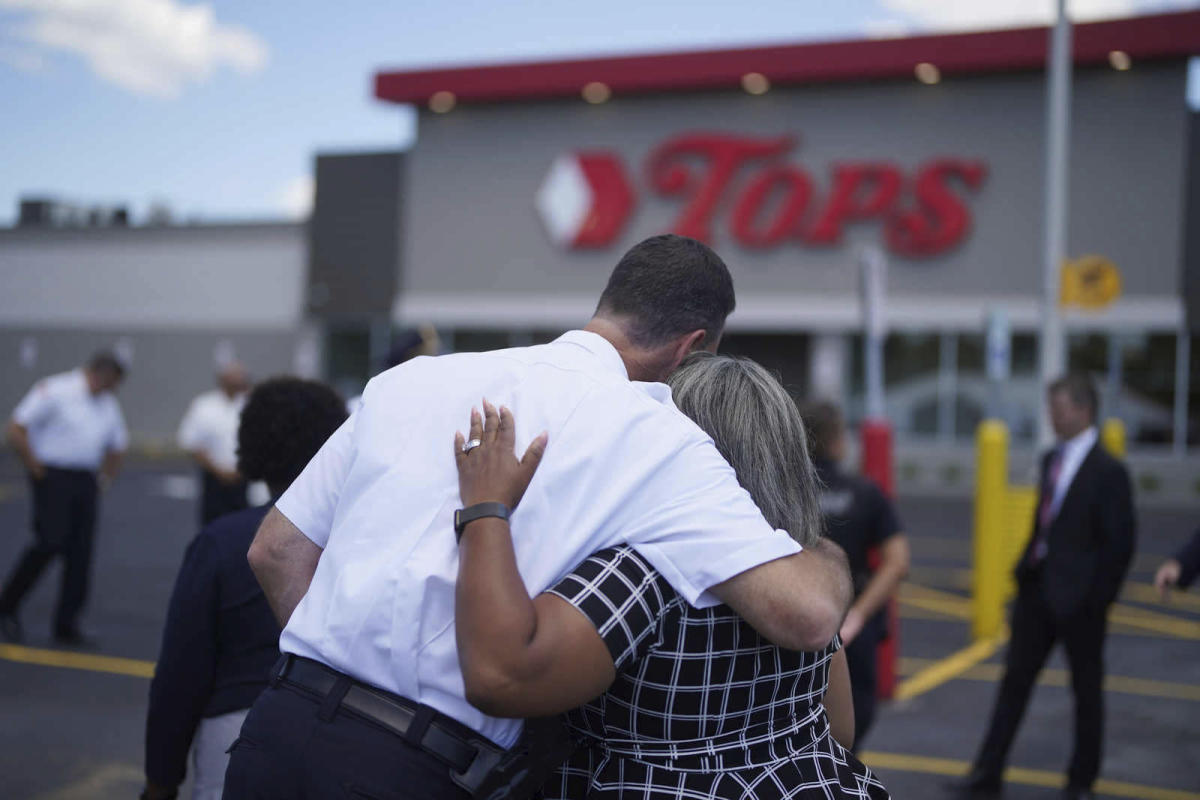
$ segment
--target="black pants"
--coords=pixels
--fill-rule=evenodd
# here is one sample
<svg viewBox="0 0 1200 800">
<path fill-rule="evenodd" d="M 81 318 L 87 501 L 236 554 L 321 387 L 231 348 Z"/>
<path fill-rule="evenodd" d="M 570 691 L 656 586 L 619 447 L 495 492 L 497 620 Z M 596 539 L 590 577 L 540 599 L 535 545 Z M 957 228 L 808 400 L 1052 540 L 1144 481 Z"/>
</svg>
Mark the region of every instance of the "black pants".
<svg viewBox="0 0 1200 800">
<path fill-rule="evenodd" d="M 65 560 L 54 624 L 56 633 L 71 633 L 77 630 L 78 619 L 87 598 L 97 506 L 98 491 L 95 474 L 87 471 L 47 468 L 45 478 L 31 481 L 34 541 L 23 553 L 0 594 L 0 613 L 15 614 L 25 596 L 33 587 L 45 569 L 57 555 Z"/>
<path fill-rule="evenodd" d="M 875 718 L 877 697 L 877 648 L 881 637 L 872 620 L 866 624 L 860 634 L 845 649 L 854 706 L 855 736 L 854 752 L 858 752 Z"/>
<path fill-rule="evenodd" d="M 1044 599 L 1039 577 L 1034 577 L 1022 583 L 1012 612 L 1011 635 L 1004 676 L 1000 687 L 988 732 L 976 762 L 976 770 L 991 776 L 1000 777 L 1038 675 L 1056 642 L 1062 640 L 1069 663 L 1074 700 L 1074 747 L 1068 772 L 1068 782 L 1071 787 L 1090 789 L 1100 770 L 1103 730 L 1103 648 L 1106 631 L 1107 607 L 1086 609 L 1068 620 L 1056 622 Z"/>
<path fill-rule="evenodd" d="M 248 508 L 246 482 L 242 481 L 232 485 L 223 483 L 206 470 L 201 470 L 202 480 L 202 496 L 200 510 L 200 524 L 202 528 L 210 522 L 223 515 Z"/>
<path fill-rule="evenodd" d="M 323 800 L 341 798 L 364 798 L 382 800 L 467 800 L 471 796 L 451 781 L 449 768 L 433 756 L 407 742 L 398 735 L 338 707 L 333 694 L 323 700 L 285 682 L 264 690 L 250 711 L 238 739 L 233 744 L 224 786 L 224 800 Z"/>
</svg>

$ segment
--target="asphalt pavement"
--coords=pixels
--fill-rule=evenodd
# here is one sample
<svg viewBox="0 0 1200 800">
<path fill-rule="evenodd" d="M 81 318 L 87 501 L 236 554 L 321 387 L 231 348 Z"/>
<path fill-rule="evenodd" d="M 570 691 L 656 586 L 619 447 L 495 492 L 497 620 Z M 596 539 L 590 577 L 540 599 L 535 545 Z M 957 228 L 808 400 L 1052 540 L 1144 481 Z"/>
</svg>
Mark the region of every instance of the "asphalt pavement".
<svg viewBox="0 0 1200 800">
<path fill-rule="evenodd" d="M 57 567 L 44 577 L 21 611 L 27 639 L 23 647 L 0 646 L 0 799 L 71 800 L 136 797 L 141 785 L 143 729 L 149 675 L 158 647 L 167 599 L 184 549 L 196 531 L 194 483 L 185 461 L 134 463 L 102 498 L 91 598 L 84 628 L 100 642 L 97 650 L 71 651 L 56 647 L 50 638 L 50 621 L 58 579 Z M 865 745 L 865 760 L 876 768 L 897 799 L 940 798 L 939 784 L 965 768 L 980 742 L 996 688 L 1004 649 L 972 648 L 967 631 L 971 508 L 967 499 L 906 497 L 898 505 L 913 543 L 914 570 L 902 594 L 900 688 L 906 698 L 886 704 Z M 1106 656 L 1108 669 L 1106 753 L 1099 796 L 1157 800 L 1200 800 L 1200 591 L 1164 605 L 1154 600 L 1148 586 L 1154 567 L 1200 523 L 1200 507 L 1141 511 L 1137 559 L 1112 625 Z M 1055 798 L 1070 751 L 1073 702 L 1061 653 L 1055 654 L 1033 699 L 1014 749 L 1006 797 L 1010 800 Z M 6 575 L 29 538 L 28 491 L 15 462 L 0 459 L 0 573 Z"/>
</svg>

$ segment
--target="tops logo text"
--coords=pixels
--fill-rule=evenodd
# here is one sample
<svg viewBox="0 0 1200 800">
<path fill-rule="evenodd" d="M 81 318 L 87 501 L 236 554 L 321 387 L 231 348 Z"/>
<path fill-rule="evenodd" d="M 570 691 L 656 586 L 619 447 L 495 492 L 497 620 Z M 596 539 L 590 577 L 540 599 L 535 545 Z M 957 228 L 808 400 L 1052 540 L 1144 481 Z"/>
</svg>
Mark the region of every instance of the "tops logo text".
<svg viewBox="0 0 1200 800">
<path fill-rule="evenodd" d="M 841 242 L 846 224 L 873 221 L 880 225 L 885 247 L 899 255 L 918 258 L 936 255 L 957 246 L 968 234 L 972 216 L 963 195 L 981 188 L 988 170 L 982 160 L 945 157 L 922 163 L 910 174 L 888 161 L 849 161 L 833 163 L 828 188 L 823 191 L 806 168 L 783 160 L 797 145 L 794 137 L 758 138 L 716 134 L 685 134 L 666 141 L 651 153 L 645 165 L 647 185 L 657 196 L 679 199 L 680 211 L 668 230 L 712 243 L 724 232 L 746 248 L 770 248 L 788 244 L 835 246 Z M 552 239 L 571 249 L 604 247 L 616 242 L 637 200 L 618 156 L 609 152 L 585 152 L 557 158 L 538 193 L 537 204 Z"/>
</svg>

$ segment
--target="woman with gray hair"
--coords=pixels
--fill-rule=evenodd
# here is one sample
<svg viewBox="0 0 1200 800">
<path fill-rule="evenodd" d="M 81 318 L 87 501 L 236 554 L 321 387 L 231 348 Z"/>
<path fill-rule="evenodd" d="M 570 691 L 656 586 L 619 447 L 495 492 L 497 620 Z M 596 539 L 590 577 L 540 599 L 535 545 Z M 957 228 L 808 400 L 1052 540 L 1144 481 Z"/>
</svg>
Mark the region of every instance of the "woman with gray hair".
<svg viewBox="0 0 1200 800">
<path fill-rule="evenodd" d="M 770 643 L 725 605 L 694 609 L 633 547 L 621 546 L 596 553 L 547 591 L 531 600 L 517 571 L 507 519 L 483 517 L 461 527 L 460 566 L 456 591 L 456 636 L 468 700 L 489 715 L 532 718 L 564 712 L 567 728 L 579 747 L 543 788 L 544 798 L 887 798 L 885 787 L 846 748 L 853 743 L 853 715 L 845 660 L 837 640 L 814 652 L 787 651 Z M 676 406 L 710 435 L 768 521 L 809 549 L 824 549 L 815 473 L 798 409 L 779 381 L 753 361 L 700 353 L 690 357 L 669 381 Z M 520 462 L 515 457 L 512 413 L 484 403 L 484 416 L 472 413 L 470 439 L 482 442 L 463 453 L 460 433 L 455 449 L 464 506 L 493 501 L 515 508 L 536 469 L 547 440 L 538 436 Z"/>
</svg>

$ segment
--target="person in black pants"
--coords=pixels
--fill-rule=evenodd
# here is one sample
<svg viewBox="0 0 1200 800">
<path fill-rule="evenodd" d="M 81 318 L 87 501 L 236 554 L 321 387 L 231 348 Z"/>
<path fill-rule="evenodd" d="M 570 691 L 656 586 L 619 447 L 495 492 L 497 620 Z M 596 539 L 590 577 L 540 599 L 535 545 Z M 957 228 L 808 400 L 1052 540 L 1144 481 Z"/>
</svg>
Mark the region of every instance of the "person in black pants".
<svg viewBox="0 0 1200 800">
<path fill-rule="evenodd" d="M 1018 594 L 1012 611 L 1011 636 L 1004 675 L 985 739 L 968 777 L 949 786 L 960 797 L 995 797 L 1002 788 L 1001 776 L 1011 746 L 1038 675 L 1056 641 L 1065 644 L 1075 698 L 1074 747 L 1063 798 L 1089 798 L 1101 765 L 1103 728 L 1103 653 L 1108 609 L 1119 592 L 1134 552 L 1135 526 L 1130 479 L 1125 466 L 1102 448 L 1095 427 L 1097 395 L 1088 376 L 1071 374 L 1053 382 L 1048 389 L 1049 411 L 1058 443 L 1042 460 L 1039 500 L 1031 538 L 1016 567 Z"/>
<path fill-rule="evenodd" d="M 855 730 L 854 751 L 859 749 L 875 718 L 877 695 L 877 652 L 879 643 L 887 636 L 886 606 L 910 568 L 910 549 L 894 507 L 882 490 L 869 479 L 845 473 L 840 466 L 846 451 L 845 423 L 839 409 L 831 403 L 819 402 L 806 405 L 803 415 L 813 459 L 823 486 L 820 497 L 827 535 L 846 552 L 855 586 L 855 598 L 840 631 L 846 654 L 854 704 Z M 873 548 L 878 554 L 878 564 L 873 570 L 870 564 L 870 553 Z"/>
<path fill-rule="evenodd" d="M 109 352 L 95 354 L 85 367 L 46 378 L 35 385 L 17 406 L 7 428 L 8 438 L 29 473 L 34 541 L 24 552 L 0 592 L 0 633 L 7 641 L 22 641 L 23 633 L 17 616 L 21 603 L 53 559 L 62 557 L 64 564 L 53 630 L 56 643 L 79 646 L 93 644 L 79 629 L 78 620 L 87 600 L 100 480 L 111 481 L 117 473 L 129 436 L 114 392 L 126 373 L 123 364 Z"/>
<path fill-rule="evenodd" d="M 193 800 L 217 800 L 221 796 L 229 746 L 237 736 L 249 708 L 266 685 L 271 666 L 278 657 L 279 627 L 245 557 L 257 528 L 271 506 L 267 505 L 224 515 L 205 527 L 189 546 L 171 598 L 154 679 L 151 684 L 146 730 L 146 788 L 142 796 L 150 800 L 173 798 L 185 776 L 188 751 L 192 749 L 194 766 Z M 238 431 L 238 471 L 252 480 L 265 480 L 274 498 L 283 492 L 347 415 L 342 397 L 324 384 L 292 378 L 276 378 L 257 387 L 247 400 Z"/>
<path fill-rule="evenodd" d="M 1200 573 L 1200 528 L 1193 535 L 1187 544 L 1172 558 L 1165 561 L 1156 572 L 1155 579 L 1155 585 L 1164 601 L 1168 599 L 1168 589 L 1172 587 L 1179 589 L 1187 589 Z"/>
</svg>

